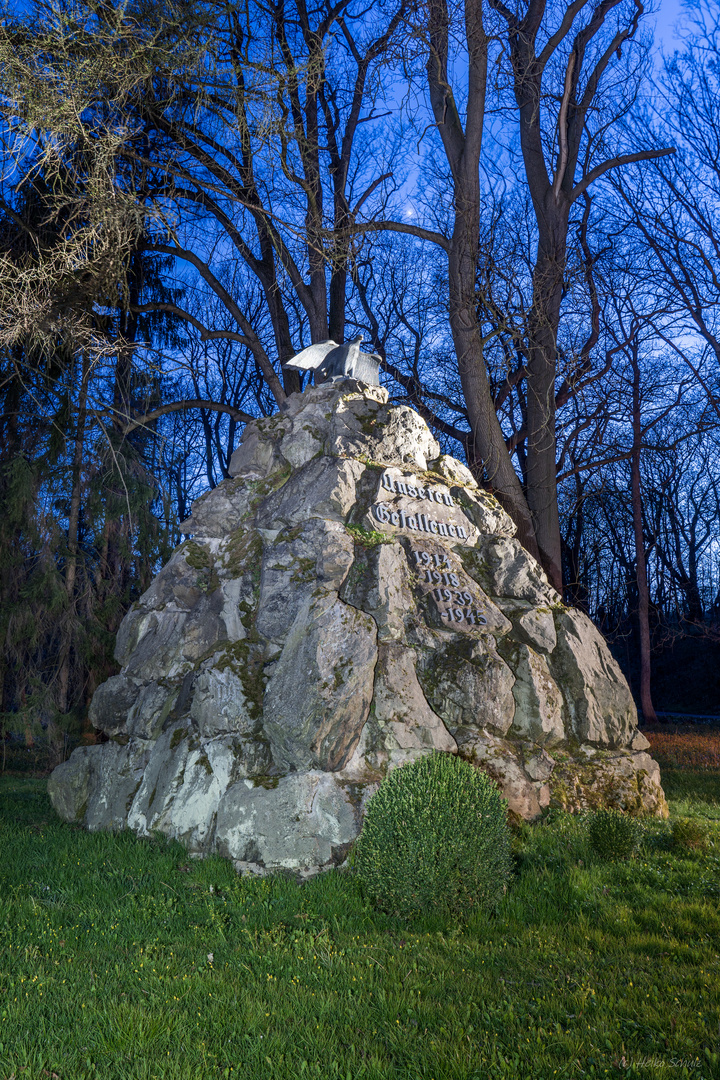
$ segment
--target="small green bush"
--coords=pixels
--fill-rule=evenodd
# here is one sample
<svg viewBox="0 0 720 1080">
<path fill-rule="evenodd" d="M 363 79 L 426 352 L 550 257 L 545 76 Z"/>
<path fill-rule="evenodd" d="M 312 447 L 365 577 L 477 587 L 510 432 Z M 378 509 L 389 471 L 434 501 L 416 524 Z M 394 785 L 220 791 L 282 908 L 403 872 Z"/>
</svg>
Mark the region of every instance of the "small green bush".
<svg viewBox="0 0 720 1080">
<path fill-rule="evenodd" d="M 591 816 L 589 826 L 589 839 L 591 847 L 601 858 L 611 860 L 628 858 L 636 852 L 641 836 L 641 827 L 636 819 L 616 809 L 604 809 L 596 812 Z"/>
<path fill-rule="evenodd" d="M 479 907 L 491 910 L 505 891 L 511 870 L 510 837 L 504 800 L 487 775 L 449 753 L 433 753 L 392 771 L 369 802 L 363 828 L 353 851 L 353 866 L 372 902 L 382 910 L 407 916 L 428 911 L 462 914 Z"/>
<path fill-rule="evenodd" d="M 672 836 L 673 846 L 679 850 L 692 850 L 701 852 L 707 850 L 708 844 L 708 832 L 703 823 L 695 819 L 684 818 L 674 821 L 672 827 Z"/>
</svg>

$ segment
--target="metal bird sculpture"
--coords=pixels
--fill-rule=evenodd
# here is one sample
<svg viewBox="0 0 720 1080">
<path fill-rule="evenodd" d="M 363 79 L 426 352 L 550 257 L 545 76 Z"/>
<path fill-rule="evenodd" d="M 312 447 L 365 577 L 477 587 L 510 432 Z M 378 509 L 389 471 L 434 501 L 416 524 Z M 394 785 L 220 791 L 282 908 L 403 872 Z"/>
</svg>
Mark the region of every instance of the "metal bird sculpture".
<svg viewBox="0 0 720 1080">
<path fill-rule="evenodd" d="M 340 345 L 331 339 L 311 345 L 284 364 L 285 369 L 314 372 L 316 384 L 336 379 L 353 378 L 371 385 L 379 385 L 379 366 L 381 359 L 377 354 L 364 352 L 360 348 L 363 336 L 359 336 L 353 341 Z"/>
</svg>

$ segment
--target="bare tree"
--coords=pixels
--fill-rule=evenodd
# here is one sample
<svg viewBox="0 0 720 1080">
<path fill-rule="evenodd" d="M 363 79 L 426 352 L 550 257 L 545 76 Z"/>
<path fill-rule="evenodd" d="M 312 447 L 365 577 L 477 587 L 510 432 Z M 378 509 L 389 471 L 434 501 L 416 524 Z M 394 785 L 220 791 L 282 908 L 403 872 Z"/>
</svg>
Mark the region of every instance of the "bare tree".
<svg viewBox="0 0 720 1080">
<path fill-rule="evenodd" d="M 571 208 L 596 180 L 619 166 L 673 152 L 669 150 L 648 149 L 603 156 L 612 122 L 629 108 L 635 83 L 632 71 L 624 93 L 617 85 L 610 111 L 603 99 L 603 84 L 636 34 L 643 11 L 642 3 L 619 0 L 578 0 L 555 8 L 543 0 L 533 0 L 509 6 L 499 0 L 490 0 L 491 7 L 502 17 L 511 65 L 524 173 L 535 214 L 537 233 L 537 253 L 533 273 L 533 295 L 528 327 L 527 429 L 527 499 L 543 564 L 557 587 L 561 584 L 561 553 L 556 491 L 555 386 L 557 371 L 557 341 L 566 262 L 568 227 Z"/>
<path fill-rule="evenodd" d="M 421 10 L 424 26 L 414 25 L 415 35 L 426 40 L 426 78 L 432 119 L 448 166 L 450 221 L 446 231 L 400 221 L 374 220 L 357 228 L 408 232 L 441 248 L 447 257 L 449 321 L 471 430 L 470 464 L 488 480 L 515 520 L 522 543 L 541 560 L 553 583 L 561 588 L 561 555 L 556 486 L 556 397 L 567 400 L 571 387 L 558 387 L 558 335 L 566 271 L 568 231 L 572 208 L 602 176 L 621 166 L 671 153 L 672 149 L 608 150 L 611 129 L 632 106 L 641 74 L 643 48 L 626 64 L 621 57 L 635 40 L 643 10 L 639 0 L 578 0 L 566 5 L 529 0 L 509 6 L 498 0 L 488 0 L 492 20 L 481 4 L 467 2 L 455 12 L 442 0 L 430 0 Z M 481 212 L 480 170 L 488 96 L 488 59 L 494 42 L 502 40 L 502 55 L 497 59 L 499 104 L 515 122 L 525 184 L 534 213 L 536 250 L 532 272 L 532 299 L 523 325 L 525 357 L 510 381 L 513 389 L 524 383 L 524 416 L 521 433 L 507 445 L 506 434 L 498 420 L 486 353 L 499 330 L 508 331 L 507 321 L 483 334 L 477 310 L 476 277 L 481 233 L 487 222 Z M 509 453 L 523 454 L 524 485 L 519 479 Z M 510 111 L 503 79 L 507 61 L 514 106 Z M 467 58 L 458 75 L 460 55 Z"/>
<path fill-rule="evenodd" d="M 717 223 L 717 209 L 720 193 L 720 15 L 715 4 L 699 0 L 685 5 L 684 46 L 666 60 L 658 100 L 653 101 L 642 122 L 634 126 L 635 137 L 648 142 L 661 130 L 668 131 L 679 147 L 676 159 L 656 162 L 650 170 L 615 177 L 614 187 L 619 199 L 614 211 L 620 217 L 624 214 L 640 240 L 643 260 L 653 271 L 655 290 L 674 313 L 675 321 L 657 327 L 669 346 L 688 367 L 716 413 L 720 415 L 720 234 Z"/>
<path fill-rule="evenodd" d="M 187 265 L 224 304 L 237 326 L 231 331 L 217 330 L 176 306 L 167 313 L 191 322 L 205 340 L 227 338 L 250 350 L 277 403 L 301 386 L 296 372 L 278 374 L 277 367 L 297 352 L 304 342 L 343 337 L 350 252 L 347 226 L 392 177 L 392 170 L 379 171 L 370 155 L 358 156 L 365 149 L 364 125 L 375 123 L 370 91 L 377 95 L 384 55 L 402 18 L 402 5 L 370 20 L 354 13 L 349 0 L 315 9 L 282 0 L 268 8 L 261 5 L 216 5 L 209 42 L 217 74 L 210 92 L 204 91 L 190 78 L 182 88 L 182 106 L 167 108 L 160 81 L 153 80 L 136 102 L 136 110 L 153 139 L 147 165 L 159 179 L 156 198 L 174 205 L 180 222 L 171 242 L 158 240 L 154 247 Z M 230 284 L 228 272 L 236 259 L 243 265 L 245 278 L 259 283 L 272 334 L 269 340 L 249 315 L 236 284 Z"/>
</svg>

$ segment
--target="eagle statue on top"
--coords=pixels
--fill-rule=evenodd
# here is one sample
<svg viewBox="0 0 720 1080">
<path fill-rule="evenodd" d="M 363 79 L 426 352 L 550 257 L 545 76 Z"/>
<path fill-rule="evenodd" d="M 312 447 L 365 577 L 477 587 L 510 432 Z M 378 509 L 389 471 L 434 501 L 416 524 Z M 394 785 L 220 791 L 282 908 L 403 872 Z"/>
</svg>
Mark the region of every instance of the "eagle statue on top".
<svg viewBox="0 0 720 1080">
<path fill-rule="evenodd" d="M 352 378 L 371 385 L 380 385 L 379 376 L 379 366 L 382 358 L 376 354 L 361 351 L 362 335 L 350 342 L 339 346 L 334 340 L 327 340 L 311 345 L 303 350 L 283 365 L 287 369 L 299 371 L 313 371 L 316 385 L 320 383 L 345 378 Z"/>
</svg>

